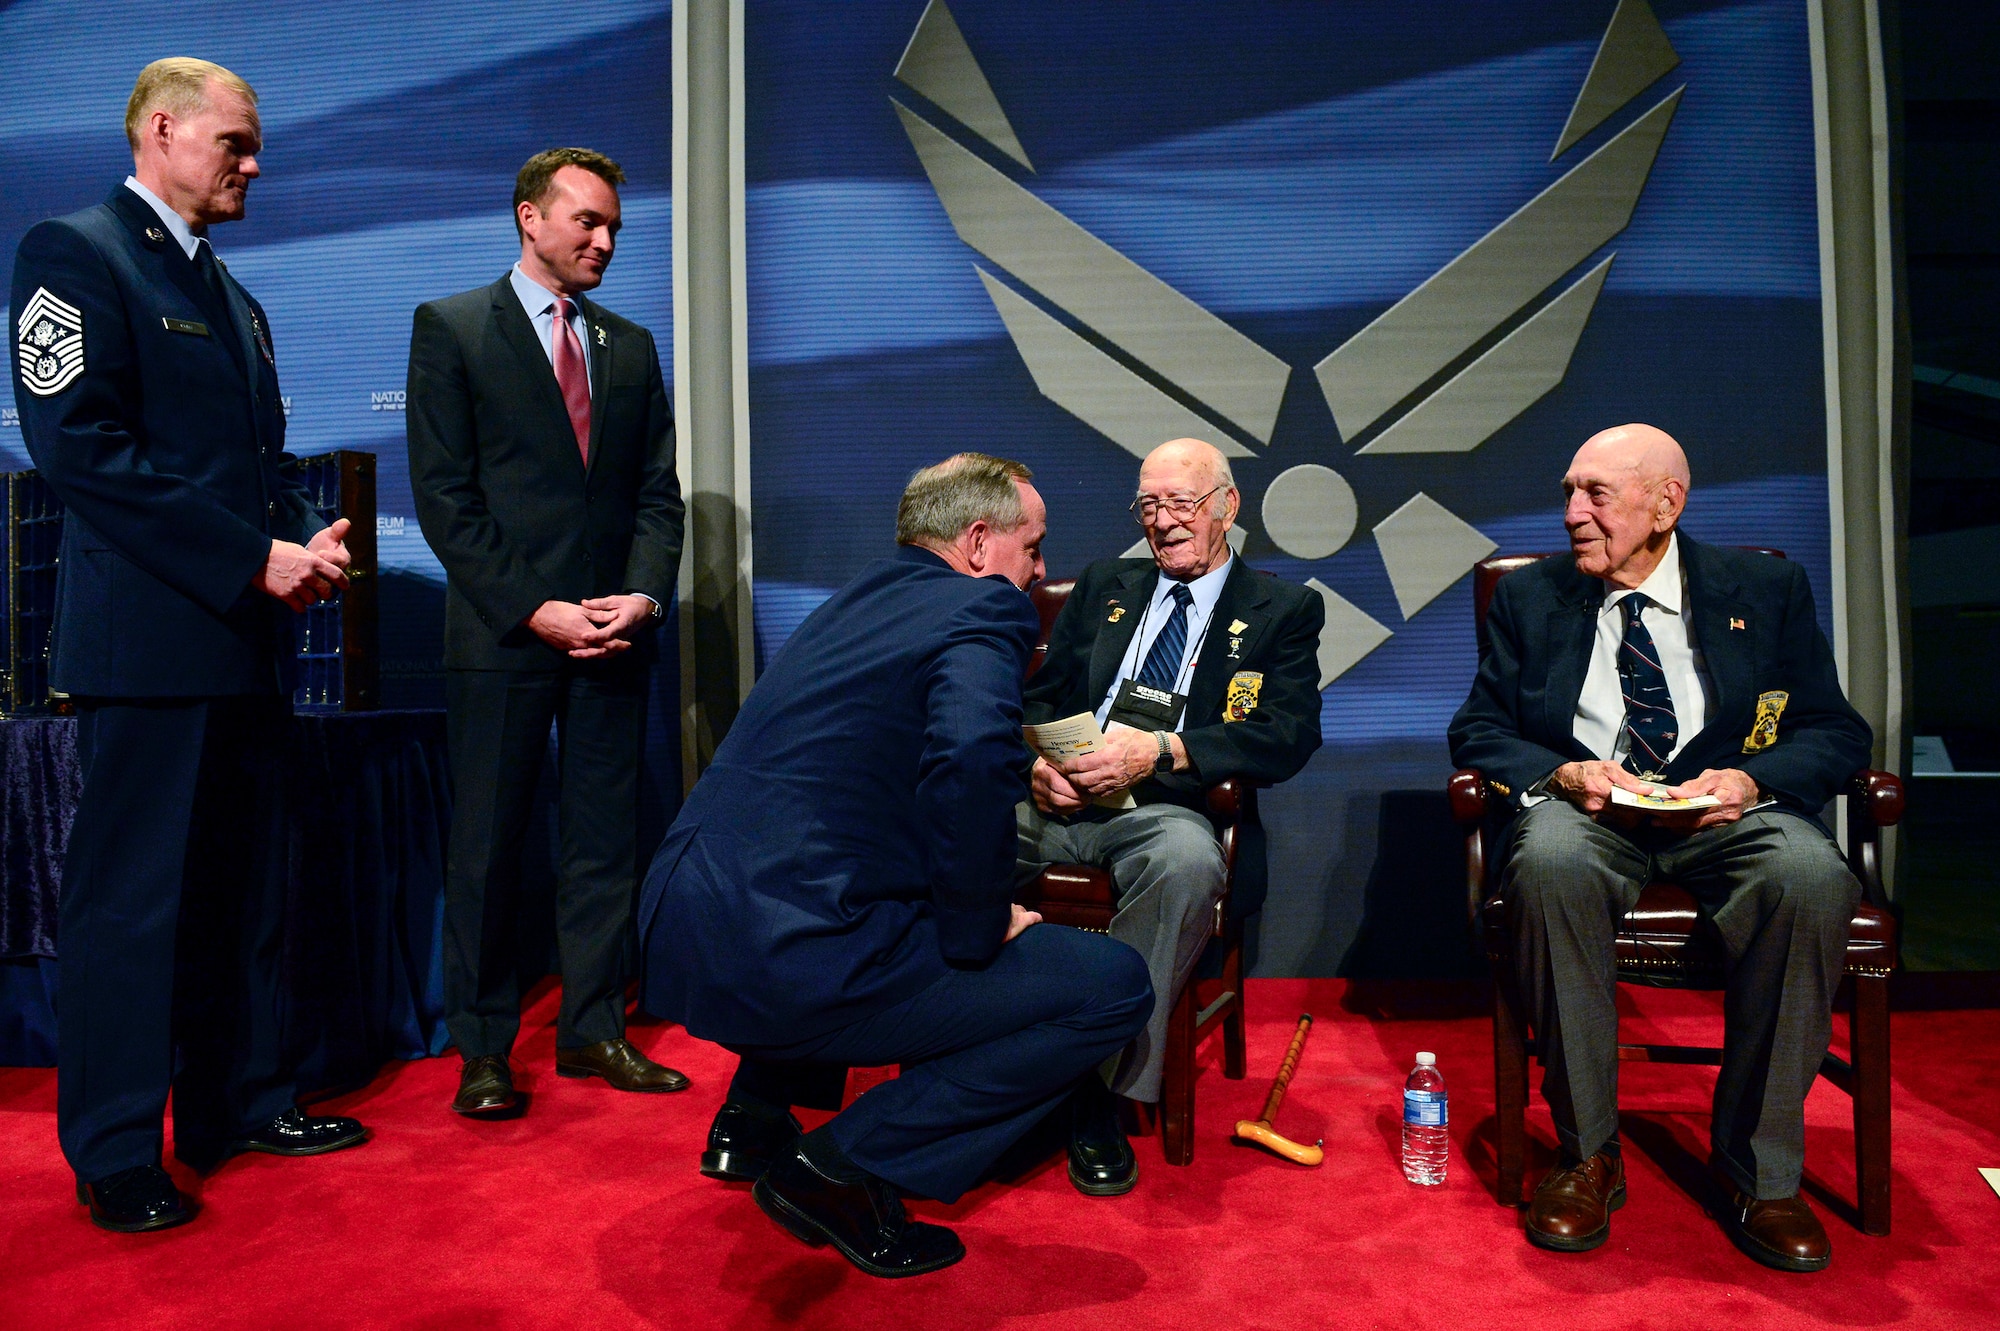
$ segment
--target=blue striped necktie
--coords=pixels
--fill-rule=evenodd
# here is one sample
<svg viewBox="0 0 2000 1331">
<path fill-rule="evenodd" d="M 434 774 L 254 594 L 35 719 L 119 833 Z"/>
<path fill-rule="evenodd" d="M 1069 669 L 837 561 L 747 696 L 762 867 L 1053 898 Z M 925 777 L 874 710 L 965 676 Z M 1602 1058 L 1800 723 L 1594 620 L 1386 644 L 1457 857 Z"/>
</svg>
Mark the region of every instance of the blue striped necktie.
<svg viewBox="0 0 2000 1331">
<path fill-rule="evenodd" d="M 1175 583 L 1169 592 L 1176 606 L 1166 619 L 1152 645 L 1138 677 L 1139 684 L 1171 691 L 1179 675 L 1186 643 L 1188 611 L 1192 603 L 1192 596 L 1186 584 Z"/>
<path fill-rule="evenodd" d="M 1621 685 L 1626 708 L 1625 729 L 1629 749 L 1622 765 L 1637 775 L 1650 777 L 1666 768 L 1674 747 L 1678 726 L 1671 693 L 1653 639 L 1641 620 L 1641 612 L 1650 599 L 1636 592 L 1623 599 L 1625 629 L 1618 660 Z"/>
</svg>

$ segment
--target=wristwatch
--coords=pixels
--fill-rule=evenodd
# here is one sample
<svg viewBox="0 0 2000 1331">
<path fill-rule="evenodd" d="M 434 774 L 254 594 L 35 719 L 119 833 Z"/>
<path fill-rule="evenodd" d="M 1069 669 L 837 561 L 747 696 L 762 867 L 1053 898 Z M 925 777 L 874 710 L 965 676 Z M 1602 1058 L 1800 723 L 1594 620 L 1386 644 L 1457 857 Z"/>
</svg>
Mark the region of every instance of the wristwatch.
<svg viewBox="0 0 2000 1331">
<path fill-rule="evenodd" d="M 1174 757 L 1170 742 L 1169 733 L 1165 731 L 1155 731 L 1154 735 L 1159 745 L 1159 753 L 1155 762 L 1154 774 L 1163 774 L 1171 772 L 1174 767 Z"/>
</svg>

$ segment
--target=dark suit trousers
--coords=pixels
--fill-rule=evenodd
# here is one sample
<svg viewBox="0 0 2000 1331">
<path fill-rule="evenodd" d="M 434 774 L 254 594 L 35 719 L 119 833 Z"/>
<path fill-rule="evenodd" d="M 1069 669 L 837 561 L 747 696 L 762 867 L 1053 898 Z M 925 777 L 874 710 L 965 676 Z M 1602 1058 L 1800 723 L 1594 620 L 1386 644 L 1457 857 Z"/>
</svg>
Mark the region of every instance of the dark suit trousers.
<svg viewBox="0 0 2000 1331">
<path fill-rule="evenodd" d="M 553 724 L 558 734 L 557 943 L 563 988 L 556 1043 L 570 1049 L 622 1037 L 629 947 L 635 905 L 638 775 L 645 725 L 645 668 L 634 663 L 579 663 L 548 672 L 448 671 L 448 736 L 455 791 L 445 901 L 444 978 L 448 1028 L 463 1058 L 507 1054 L 519 1030 L 520 966 L 518 931 L 522 847 Z"/>
<path fill-rule="evenodd" d="M 808 1103 L 829 1091 L 838 1105 L 837 1071 L 844 1066 L 902 1065 L 901 1076 L 871 1088 L 830 1122 L 831 1135 L 854 1163 L 912 1193 L 951 1202 L 973 1186 L 1002 1152 L 1061 1102 L 1080 1078 L 1131 1041 L 1143 1029 L 1154 1003 L 1146 962 L 1129 946 L 1103 935 L 1044 923 L 1029 928 L 982 968 L 955 969 L 914 996 L 826 1035 L 781 1048 L 734 1048 L 744 1059 L 730 1090 L 775 1104 Z"/>
<path fill-rule="evenodd" d="M 1849 924 L 1861 890 L 1831 839 L 1812 821 L 1773 808 L 1685 837 L 1648 827 L 1625 833 L 1589 818 L 1564 800 L 1552 799 L 1524 811 L 1512 830 L 1503 891 L 1515 903 L 1517 976 L 1545 1066 L 1543 1091 L 1566 1155 L 1580 1160 L 1598 1151 L 1616 1132 L 1617 1026 L 1614 939 L 1618 923 L 1654 877 L 1677 882 L 1694 896 L 1720 937 L 1728 963 L 1724 1008 L 1724 1052 L 1713 1101 L 1711 1147 L 1716 1163 L 1754 1198 L 1782 1198 L 1797 1193 L 1803 1165 L 1803 1105 L 1830 1041 L 1832 1004 L 1841 977 Z"/>
<path fill-rule="evenodd" d="M 215 1164 L 230 1140 L 264 1124 L 293 1105 L 294 1087 L 283 1064 L 279 977 L 286 877 L 282 752 L 289 716 L 277 697 L 81 701 L 77 738 L 84 786 L 68 842 L 60 902 L 61 988 L 58 1000 L 58 1129 L 62 1148 L 80 1182 L 161 1160 L 165 1103 L 172 1086 L 176 1155 L 198 1168 Z"/>
</svg>

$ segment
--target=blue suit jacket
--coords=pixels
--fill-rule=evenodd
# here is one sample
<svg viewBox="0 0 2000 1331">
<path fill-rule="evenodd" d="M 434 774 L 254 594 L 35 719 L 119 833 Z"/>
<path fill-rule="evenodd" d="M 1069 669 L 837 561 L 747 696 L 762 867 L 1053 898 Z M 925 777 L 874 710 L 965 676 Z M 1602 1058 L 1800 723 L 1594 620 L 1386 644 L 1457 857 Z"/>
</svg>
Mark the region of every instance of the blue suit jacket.
<svg viewBox="0 0 2000 1331">
<path fill-rule="evenodd" d="M 283 605 L 249 586 L 264 564 L 274 537 L 303 542 L 322 526 L 301 485 L 280 475 L 285 425 L 266 315 L 231 277 L 225 310 L 147 203 L 121 185 L 107 203 L 33 227 L 19 244 L 10 301 L 17 320 L 40 291 L 81 317 L 82 371 L 49 392 L 26 380 L 19 353 L 34 326 L 12 328 L 11 369 L 27 450 L 65 508 L 50 682 L 61 693 L 103 696 L 193 696 L 275 692 L 281 653 L 290 647 Z"/>
<path fill-rule="evenodd" d="M 1747 771 L 1765 795 L 1796 811 L 1813 817 L 1870 758 L 1872 732 L 1842 694 L 1831 650 L 1819 627 L 1804 568 L 1767 555 L 1693 542 L 1679 536 L 1692 626 L 1716 695 L 1704 729 L 1687 741 L 1662 774 L 1675 785 L 1713 767 Z M 1576 704 L 1583 689 L 1605 583 L 1577 571 L 1573 554 L 1546 558 L 1499 580 L 1491 603 L 1479 669 L 1470 695 L 1451 723 L 1449 736 L 1454 764 L 1477 768 L 1506 794 L 1517 797 L 1564 763 L 1595 758 L 1572 735 Z M 1759 699 L 1775 693 L 1786 695 L 1773 733 L 1758 734 Z"/>
<path fill-rule="evenodd" d="M 998 953 L 1010 918 L 1015 856 L 1015 805 L 1026 796 L 1026 751 L 1021 739 L 1021 680 L 1039 628 L 1030 599 L 1005 580 L 960 575 L 927 551 L 907 547 L 869 567 L 809 616 L 765 670 L 658 852 L 643 886 L 639 916 L 644 962 L 643 1004 L 702 1038 L 746 1046 L 787 1044 L 833 1030 L 922 990 L 955 965 L 981 965 Z"/>
</svg>

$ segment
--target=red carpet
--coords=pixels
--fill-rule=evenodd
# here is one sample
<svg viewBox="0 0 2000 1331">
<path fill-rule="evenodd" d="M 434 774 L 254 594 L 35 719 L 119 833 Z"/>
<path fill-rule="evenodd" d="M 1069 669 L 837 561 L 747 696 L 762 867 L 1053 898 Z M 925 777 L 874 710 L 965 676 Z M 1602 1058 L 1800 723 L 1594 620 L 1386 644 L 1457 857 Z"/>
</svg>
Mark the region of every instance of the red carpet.
<svg viewBox="0 0 2000 1331">
<path fill-rule="evenodd" d="M 1813 1277 L 1772 1273 L 1739 1256 L 1687 1192 L 1704 1159 L 1711 1071 L 1627 1065 L 1624 1092 L 1631 1194 L 1606 1248 L 1577 1257 L 1539 1253 L 1521 1239 L 1518 1214 L 1492 1201 L 1489 1030 L 1467 988 L 1257 980 L 1250 989 L 1252 1078 L 1240 1084 L 1203 1071 L 1195 1164 L 1172 1170 L 1144 1139 L 1140 1187 L 1122 1200 L 1081 1199 L 1053 1161 L 1016 1182 L 984 1186 L 950 1209 L 917 1203 L 917 1214 L 957 1225 L 971 1255 L 946 1273 L 904 1282 L 875 1281 L 781 1233 L 756 1210 L 745 1189 L 700 1178 L 694 1162 L 731 1065 L 727 1055 L 668 1026 L 635 1027 L 638 1044 L 696 1079 L 693 1091 L 651 1099 L 552 1075 L 552 996 L 538 997 L 518 1057 L 533 1103 L 519 1122 L 472 1124 L 446 1113 L 456 1058 L 389 1067 L 367 1088 L 325 1106 L 365 1117 L 378 1136 L 363 1148 L 318 1159 L 239 1158 L 202 1183 L 179 1175 L 205 1206 L 194 1225 L 150 1236 L 113 1236 L 89 1226 L 55 1144 L 53 1071 L 0 1070 L 0 1324 L 7 1327 L 406 1328 L 672 1327 L 1118 1328 L 1469 1327 L 1658 1328 L 1856 1326 L 2000 1328 L 2000 1202 L 1974 1168 L 2000 1163 L 2000 1012 L 1897 1013 L 1895 1020 L 1895 1233 L 1867 1239 L 1847 1219 L 1853 1172 L 1847 1098 L 1822 1081 L 1809 1102 L 1809 1194 L 1834 1239 L 1833 1268 Z M 1435 1049 L 1452 1091 L 1454 1153 L 1447 1187 L 1420 1191 L 1403 1183 L 1396 1163 L 1401 1081 L 1416 1049 Z M 1319 1018 L 1278 1127 L 1296 1139 L 1326 1138 L 1327 1164 L 1307 1171 L 1228 1142 L 1233 1121 L 1256 1113 L 1301 1008 Z M 1626 990 L 1629 1036 L 1713 1042 L 1715 997 Z"/>
</svg>

